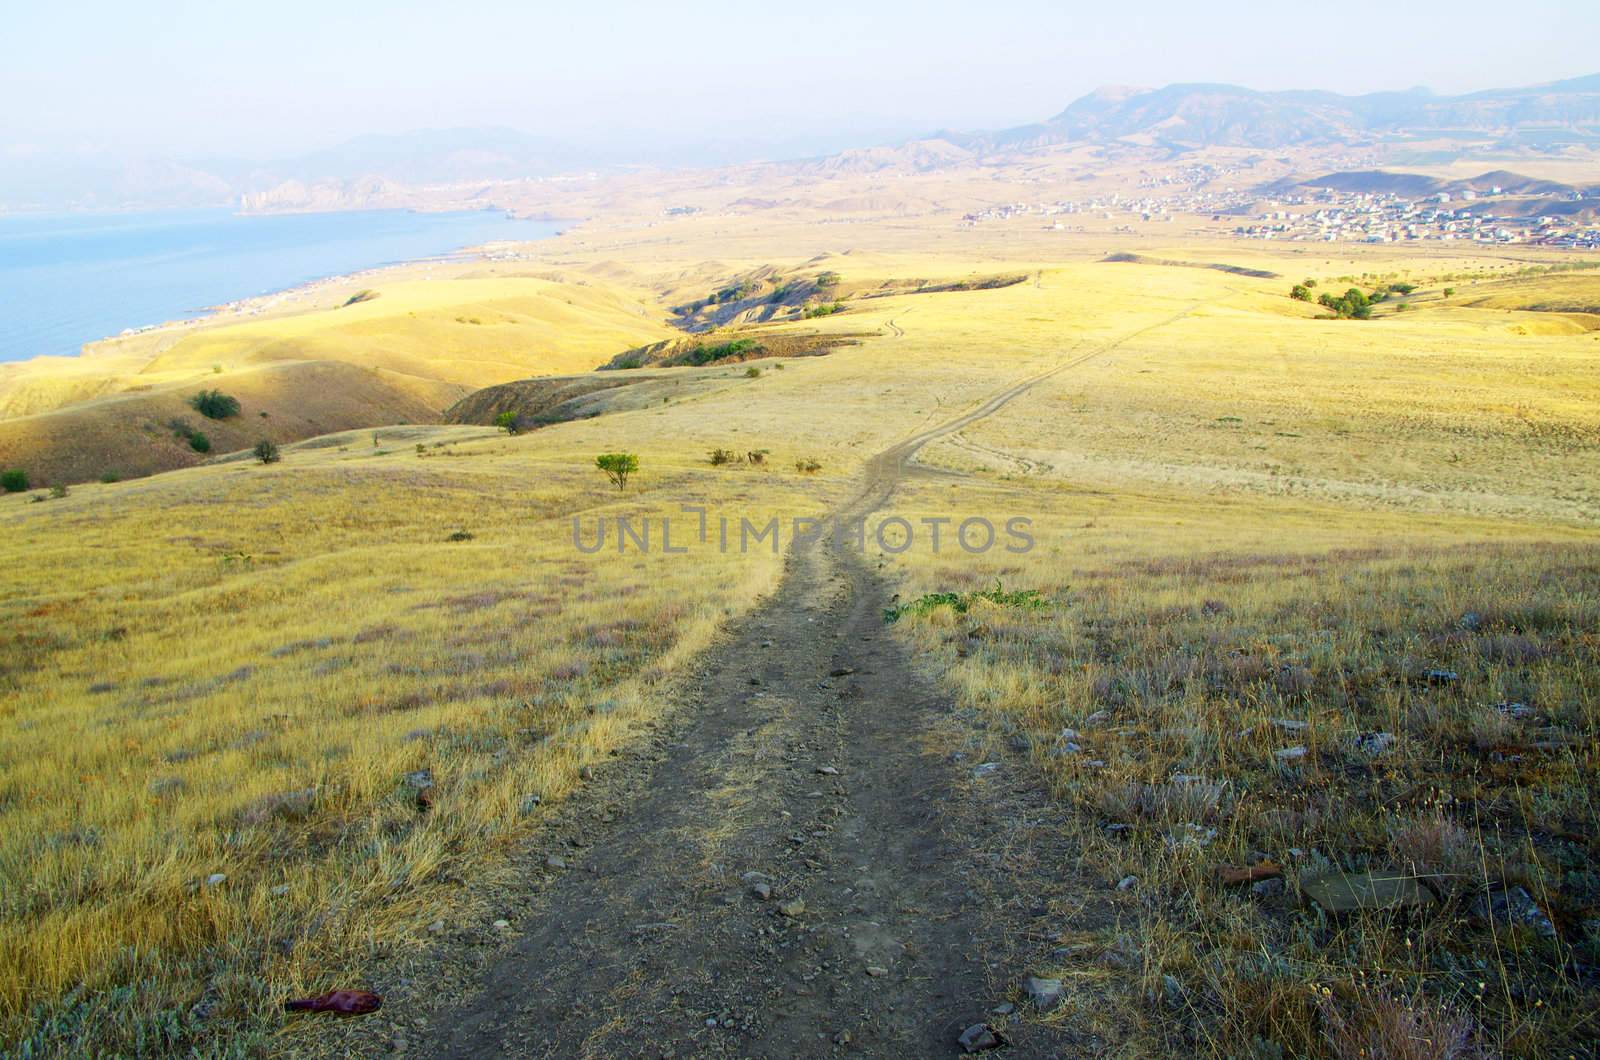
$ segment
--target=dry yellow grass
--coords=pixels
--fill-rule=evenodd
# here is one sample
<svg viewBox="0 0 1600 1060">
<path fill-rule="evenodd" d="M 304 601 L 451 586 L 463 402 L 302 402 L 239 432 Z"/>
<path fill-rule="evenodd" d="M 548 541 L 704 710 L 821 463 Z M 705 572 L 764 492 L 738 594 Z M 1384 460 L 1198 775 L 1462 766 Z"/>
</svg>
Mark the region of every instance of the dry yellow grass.
<svg viewBox="0 0 1600 1060">
<path fill-rule="evenodd" d="M 1516 333 L 1519 315 L 1423 300 L 1406 318 L 1326 323 L 1284 294 L 1302 274 L 1464 271 L 1483 264 L 1461 256 L 1317 258 L 1226 245 L 1147 249 L 1152 256 L 1272 267 L 1284 280 L 1258 280 L 1205 269 L 1103 263 L 1104 243 L 853 225 L 849 255 L 824 225 L 761 230 L 716 218 L 685 227 L 681 239 L 609 233 L 563 243 L 569 270 L 655 289 L 637 298 L 671 305 L 749 269 L 838 270 L 856 292 L 887 280 L 1027 272 L 1035 280 L 999 290 L 853 299 L 843 315 L 792 325 L 882 335 L 831 356 L 700 373 L 680 398 L 509 439 L 471 428 L 406 428 L 290 448 L 282 465 L 227 462 L 135 483 L 83 487 L 41 505 L 0 497 L 1 873 L 1 1012 L 6 1033 L 134 1051 L 137 1041 L 206 1046 L 271 1033 L 282 994 L 356 971 L 374 945 L 412 945 L 446 903 L 446 881 L 485 867 L 536 823 L 526 797 L 560 798 L 580 766 L 656 715 L 680 665 L 780 575 L 770 552 L 583 556 L 570 547 L 570 515 L 669 513 L 697 499 L 739 517 L 814 515 L 842 494 L 859 463 L 899 439 L 972 408 L 1005 384 L 1068 362 L 1082 362 L 923 454 L 948 470 L 895 500 L 901 515 L 1032 515 L 1039 548 L 1027 555 L 885 557 L 905 596 L 993 584 L 1045 590 L 1053 609 L 910 617 L 900 627 L 977 716 L 1040 738 L 1083 720 L 1100 700 L 1126 713 L 1128 734 L 1105 737 L 1105 772 L 1085 779 L 1040 742 L 1037 761 L 1081 816 L 1087 864 L 1151 877 L 1110 948 L 1148 949 L 1131 976 L 1099 968 L 1078 980 L 1127 1004 L 1083 1014 L 1153 1042 L 1242 1054 L 1254 1036 L 1317 1052 L 1338 1017 L 1371 1022 L 1381 1015 L 1310 991 L 1348 989 L 1368 963 L 1399 971 L 1424 1015 L 1460 1008 L 1392 950 L 1400 934 L 1320 935 L 1315 961 L 1236 896 L 1201 887 L 1216 861 L 1293 843 L 1339 858 L 1329 820 L 1392 794 L 1388 775 L 1365 775 L 1312 825 L 1238 814 L 1192 856 L 1165 842 L 1186 820 L 1139 821 L 1127 844 L 1099 832 L 1108 798 L 1181 769 L 1212 772 L 1244 791 L 1275 783 L 1267 717 L 1296 708 L 1327 732 L 1310 778 L 1336 775 L 1347 729 L 1387 726 L 1403 736 L 1395 783 L 1433 779 L 1421 749 L 1495 723 L 1484 704 L 1524 691 L 1565 730 L 1593 739 L 1595 401 L 1591 335 Z M 459 323 L 441 309 L 414 332 L 376 299 L 325 316 L 242 325 L 248 360 L 335 340 L 409 371 L 441 373 L 457 347 L 487 373 L 498 323 Z M 1435 656 L 1472 676 L 1466 694 L 1422 695 L 1390 679 Z M 598 348 L 626 306 L 613 291 L 583 290 L 572 325 Z M 1269 943 L 1297 962 L 1262 995 L 1225 955 Z M 1470 1013 L 1509 1049 L 1574 1033 L 1567 1017 L 1531 1017 L 1525 1039 L 1497 1030 L 1517 1005 Z M 609 491 L 591 461 L 614 449 L 639 453 L 645 469 L 625 497 Z M 1485 797 L 1508 828 L 1549 816 L 1524 787 Z M 1561 812 L 1592 820 L 1572 778 L 1594 765 L 1570 750 L 1557 759 Z M 173 372 L 208 363 L 216 336 L 198 332 L 162 355 Z M 1196 1002 L 1171 1014 L 1140 999 L 1171 973 Z M 708 467 L 713 448 L 772 450 L 767 469 Z M 1538 852 L 1494 863 L 1535 888 L 1555 878 Z M 1531 663 L 1482 656 L 1489 636 L 1533 640 Z M 1362 856 L 1389 856 L 1400 842 L 1361 817 Z M 438 798 L 424 814 L 400 778 L 426 767 Z M 1488 623 L 1469 640 L 1430 640 L 1472 608 Z M 1416 805 L 1404 842 L 1417 849 L 1436 806 Z M 1441 926 L 1421 938 L 1430 957 L 1455 945 Z M 1279 667 L 1303 668 L 1312 684 L 1279 688 Z M 791 470 L 800 457 L 821 461 L 820 477 Z"/>
<path fill-rule="evenodd" d="M 373 942 L 417 939 L 450 882 L 537 822 L 529 796 L 559 800 L 582 764 L 658 714 L 673 669 L 778 577 L 778 556 L 702 549 L 692 558 L 575 551 L 570 518 L 581 514 L 589 541 L 593 519 L 698 501 L 748 512 L 815 504 L 827 481 L 789 474 L 715 474 L 695 456 L 655 447 L 634 487 L 619 495 L 592 466 L 595 448 L 453 428 L 406 432 L 397 451 L 373 450 L 362 433 L 349 446 L 291 450 L 281 464 L 236 463 L 115 486 L 81 487 L 43 506 L 5 501 L 4 636 L 0 659 L 5 685 L 0 870 L 6 882 L 1 933 L 0 1018 L 9 1039 L 24 1029 L 34 1005 L 58 1019 L 53 1046 L 177 1041 L 190 1030 L 189 1008 L 203 999 L 209 1027 L 267 1027 L 284 991 L 326 983 Z M 403 775 L 430 769 L 435 803 L 421 814 Z"/>
<path fill-rule="evenodd" d="M 168 428 L 171 421 L 189 414 L 184 401 L 201 387 L 222 389 L 246 406 L 242 418 L 202 425 L 217 452 L 251 445 L 262 436 L 283 442 L 353 427 L 436 420 L 445 408 L 474 389 L 519 378 L 589 370 L 624 349 L 668 336 L 663 310 L 632 290 L 579 275 L 568 280 L 522 275 L 491 275 L 480 265 L 439 266 L 440 276 L 376 281 L 364 289 L 366 300 L 344 305 L 343 287 L 322 296 L 322 308 L 239 323 L 228 317 L 111 342 L 77 360 L 43 359 L 0 370 L 0 467 L 22 469 L 39 485 L 92 481 L 108 473 L 126 477 L 197 464 L 204 459 Z"/>
<path fill-rule="evenodd" d="M 1593 984 L 1571 970 L 1597 957 L 1595 863 L 1600 806 L 1594 802 L 1600 561 L 1594 481 L 1596 379 L 1583 335 L 1508 336 L 1504 323 L 1439 309 L 1365 323 L 1321 321 L 1250 282 L 1185 274 L 1177 283 L 1216 285 L 1215 296 L 1041 384 L 1000 411 L 924 451 L 926 462 L 959 473 L 923 480 L 894 506 L 918 533 L 911 550 L 882 557 L 901 584 L 899 634 L 949 684 L 991 746 L 1022 742 L 1068 808 L 1085 869 L 1108 889 L 1132 875 L 1112 927 L 1066 934 L 1056 968 L 1072 994 L 1064 1013 L 1136 1055 L 1196 1049 L 1204 1055 L 1579 1055 L 1594 1045 Z M 1299 882 L 1333 869 L 1422 875 L 1441 897 L 1429 913 L 1325 917 L 1301 901 Z M 1033 552 L 965 554 L 949 538 L 934 555 L 926 517 L 1031 518 Z M 1489 929 L 1471 914 L 1485 887 L 1521 887 L 1563 927 L 1555 940 L 1526 925 Z M 1286 894 L 1264 898 L 1221 882 L 1220 869 L 1266 861 L 1285 867 Z M 1084 299 L 1112 303 L 1113 282 L 1089 265 L 1058 274 Z M 976 596 L 994 588 L 1038 591 L 1046 606 Z M 1360 734 L 1387 733 L 1393 745 L 1368 754 Z M 965 613 L 924 596 L 967 593 Z"/>
</svg>

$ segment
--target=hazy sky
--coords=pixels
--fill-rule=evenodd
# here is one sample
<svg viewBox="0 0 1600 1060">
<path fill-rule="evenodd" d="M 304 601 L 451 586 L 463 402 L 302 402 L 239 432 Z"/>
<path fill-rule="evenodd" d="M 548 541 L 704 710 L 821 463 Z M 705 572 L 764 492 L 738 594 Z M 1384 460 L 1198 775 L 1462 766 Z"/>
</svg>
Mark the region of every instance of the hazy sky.
<svg viewBox="0 0 1600 1060">
<path fill-rule="evenodd" d="M 332 145 L 352 135 L 466 126 L 507 126 L 588 144 L 744 142 L 753 153 L 794 141 L 863 140 L 949 128 L 994 128 L 1045 118 L 1096 85 L 1209 80 L 1266 88 L 1319 88 L 1355 92 L 1423 86 L 1450 93 L 1599 73 L 1600 4 L 1592 0 L 1460 0 L 1426 5 L 1350 0 L 1335 5 L 1163 0 L 1078 6 L 1061 0 L 861 0 L 855 3 L 638 2 L 627 0 L 420 3 L 401 0 L 128 1 L 121 0 L 0 0 L 0 145 L 96 146 L 188 155 L 222 153 L 269 157 Z"/>
</svg>

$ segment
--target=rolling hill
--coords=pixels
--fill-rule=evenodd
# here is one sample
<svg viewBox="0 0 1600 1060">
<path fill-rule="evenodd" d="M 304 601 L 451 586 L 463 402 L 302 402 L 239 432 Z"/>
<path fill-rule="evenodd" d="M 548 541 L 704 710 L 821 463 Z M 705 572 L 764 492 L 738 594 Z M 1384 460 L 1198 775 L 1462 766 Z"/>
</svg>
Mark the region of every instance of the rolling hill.
<svg viewBox="0 0 1600 1060">
<path fill-rule="evenodd" d="M 474 263 L 436 280 L 397 277 L 369 290 L 332 290 L 320 304 L 292 314 L 168 329 L 108 343 L 80 358 L 44 358 L 0 372 L 0 466 L 25 470 L 35 485 L 71 484 L 110 475 L 126 478 L 201 463 L 214 453 L 249 447 L 262 438 L 285 443 L 328 432 L 401 423 L 438 422 L 444 410 L 474 389 L 528 377 L 586 371 L 628 348 L 670 336 L 661 311 L 633 290 L 579 276 L 569 279 L 493 273 Z M 205 422 L 188 408 L 187 399 L 201 388 L 216 388 L 241 400 L 241 417 Z M 211 442 L 208 452 L 196 451 L 175 423 L 186 419 Z"/>
</svg>

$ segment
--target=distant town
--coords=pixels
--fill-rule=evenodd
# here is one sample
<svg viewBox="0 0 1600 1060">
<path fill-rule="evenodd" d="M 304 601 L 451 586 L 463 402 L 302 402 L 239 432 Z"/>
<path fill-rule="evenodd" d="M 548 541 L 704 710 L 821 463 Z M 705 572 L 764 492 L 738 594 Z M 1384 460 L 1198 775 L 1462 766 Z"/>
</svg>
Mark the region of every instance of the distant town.
<svg viewBox="0 0 1600 1060">
<path fill-rule="evenodd" d="M 1300 186 L 1303 190 L 1224 187 L 1214 191 L 1212 185 L 1229 172 L 1203 167 L 1167 177 L 1144 180 L 1140 189 L 1174 188 L 1166 194 L 1110 195 L 1083 200 L 1005 204 L 966 214 L 962 224 L 971 225 L 1029 217 L 1048 218 L 1047 230 L 1083 230 L 1065 219 L 1075 216 L 1102 221 L 1122 221 L 1112 231 L 1136 231 L 1135 223 L 1171 222 L 1181 215 L 1208 217 L 1213 222 L 1241 219 L 1230 231 L 1235 238 L 1311 242 L 1411 243 L 1429 241 L 1463 241 L 1477 244 L 1522 245 L 1589 250 L 1600 248 L 1600 221 L 1554 212 L 1527 214 L 1528 197 L 1507 194 L 1504 189 L 1441 191 L 1410 197 L 1389 192 L 1362 192 Z M 1553 206 L 1571 199 L 1542 199 Z"/>
</svg>

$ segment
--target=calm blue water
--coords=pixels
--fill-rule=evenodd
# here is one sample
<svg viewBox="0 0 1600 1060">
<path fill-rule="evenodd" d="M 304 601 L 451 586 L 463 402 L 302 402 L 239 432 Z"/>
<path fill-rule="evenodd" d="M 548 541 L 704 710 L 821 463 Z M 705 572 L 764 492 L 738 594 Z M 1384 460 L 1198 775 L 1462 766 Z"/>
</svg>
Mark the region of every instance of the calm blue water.
<svg viewBox="0 0 1600 1060">
<path fill-rule="evenodd" d="M 555 224 L 509 220 L 499 213 L 412 213 L 396 210 L 244 217 L 219 209 L 107 215 L 0 216 L 0 362 L 47 354 L 75 354 L 84 343 L 117 334 L 124 329 L 200 315 L 210 306 L 365 268 L 438 255 L 492 240 L 530 240 L 554 234 Z"/>
</svg>

